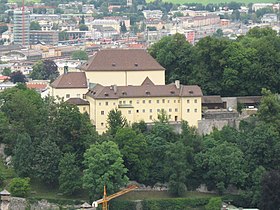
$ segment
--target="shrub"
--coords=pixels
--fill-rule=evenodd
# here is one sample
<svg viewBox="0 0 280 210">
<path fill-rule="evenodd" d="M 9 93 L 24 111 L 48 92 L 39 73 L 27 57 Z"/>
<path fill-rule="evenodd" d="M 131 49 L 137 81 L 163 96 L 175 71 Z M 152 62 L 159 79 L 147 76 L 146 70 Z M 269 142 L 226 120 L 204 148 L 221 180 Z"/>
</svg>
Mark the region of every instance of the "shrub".
<svg viewBox="0 0 280 210">
<path fill-rule="evenodd" d="M 205 207 L 206 210 L 216 210 L 221 208 L 222 202 L 221 198 L 219 197 L 213 197 L 215 198 L 211 198 L 208 203 Z"/>
<path fill-rule="evenodd" d="M 23 197 L 27 196 L 30 191 L 30 178 L 15 178 L 10 181 L 9 189 L 10 191 L 13 196 L 22 197 Z"/>
</svg>

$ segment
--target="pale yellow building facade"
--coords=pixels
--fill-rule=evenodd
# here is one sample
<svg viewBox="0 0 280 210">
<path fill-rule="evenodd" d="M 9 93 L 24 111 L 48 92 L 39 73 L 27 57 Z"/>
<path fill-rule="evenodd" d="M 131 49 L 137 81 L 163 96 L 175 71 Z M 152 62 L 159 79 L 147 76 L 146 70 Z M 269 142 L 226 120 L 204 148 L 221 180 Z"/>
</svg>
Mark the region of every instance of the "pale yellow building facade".
<svg viewBox="0 0 280 210">
<path fill-rule="evenodd" d="M 165 111 L 171 123 L 179 123 L 183 121 L 188 121 L 189 125 L 197 127 L 198 123 L 198 120 L 201 120 L 201 106 L 202 94 L 201 89 L 197 86 L 187 86 L 171 84 L 169 85 L 155 85 L 150 82 L 149 85 L 142 84 L 141 86 L 114 86 L 106 87 L 101 85 L 89 90 L 86 97 L 90 105 L 90 118 L 95 126 L 99 134 L 106 132 L 108 126 L 107 123 L 107 119 L 109 112 L 113 109 L 117 109 L 121 111 L 123 116 L 126 118 L 129 124 L 143 120 L 147 123 L 153 123 L 158 117 L 158 115 L 162 109 Z"/>
</svg>

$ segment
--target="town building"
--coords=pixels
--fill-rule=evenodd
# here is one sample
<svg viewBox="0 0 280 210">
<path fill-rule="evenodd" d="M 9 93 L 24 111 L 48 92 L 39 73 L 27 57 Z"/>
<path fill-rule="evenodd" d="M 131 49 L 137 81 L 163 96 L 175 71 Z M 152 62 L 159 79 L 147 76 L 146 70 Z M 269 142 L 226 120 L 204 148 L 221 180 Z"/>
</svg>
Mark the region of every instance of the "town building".
<svg viewBox="0 0 280 210">
<path fill-rule="evenodd" d="M 89 60 L 79 67 L 81 71 L 85 72 L 88 80 L 92 83 L 98 83 L 104 85 L 119 85 L 123 86 L 132 85 L 140 85 L 147 76 L 157 85 L 165 85 L 165 70 L 146 50 L 140 49 L 104 49 L 99 51 L 91 58 Z"/>
<path fill-rule="evenodd" d="M 51 45 L 55 45 L 57 44 L 59 40 L 59 36 L 58 31 L 47 31 L 35 30 L 31 30 L 30 33 L 30 44 L 33 45 L 40 43 L 45 44 Z"/>
<path fill-rule="evenodd" d="M 109 112 L 113 109 L 117 109 L 121 111 L 123 116 L 126 118 L 129 124 L 143 120 L 147 123 L 153 123 L 157 118 L 159 113 L 164 110 L 168 117 L 171 123 L 179 123 L 186 120 L 190 126 L 198 126 L 198 120 L 201 120 L 201 106 L 202 92 L 199 86 L 190 86 L 180 85 L 180 81 L 167 85 L 156 85 L 147 77 L 140 86 L 119 86 L 115 85 L 109 86 L 104 86 L 97 84 L 92 89 L 91 87 L 86 95 L 86 98 L 90 105 L 89 115 L 92 122 L 96 127 L 96 130 L 100 133 L 106 132 L 107 126 L 107 119 Z"/>
<path fill-rule="evenodd" d="M 14 44 L 19 44 L 24 46 L 28 46 L 29 44 L 29 40 L 30 22 L 30 11 L 26 9 L 22 10 L 21 8 L 19 9 L 14 10 L 14 25 L 13 29 L 14 39 Z"/>
</svg>

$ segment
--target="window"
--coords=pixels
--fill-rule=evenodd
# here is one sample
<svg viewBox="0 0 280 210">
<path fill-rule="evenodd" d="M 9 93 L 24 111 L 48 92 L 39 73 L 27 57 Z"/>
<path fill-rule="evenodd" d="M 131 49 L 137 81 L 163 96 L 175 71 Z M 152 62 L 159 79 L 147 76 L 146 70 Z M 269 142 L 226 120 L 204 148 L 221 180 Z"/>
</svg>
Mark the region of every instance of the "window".
<svg viewBox="0 0 280 210">
<path fill-rule="evenodd" d="M 104 111 L 101 111 L 101 115 L 104 115 Z"/>
<path fill-rule="evenodd" d="M 137 100 L 137 104 L 139 104 L 139 100 Z"/>
<path fill-rule="evenodd" d="M 157 109 L 157 112 L 160 112 L 160 109 Z"/>
<path fill-rule="evenodd" d="M 195 98 L 194 103 L 197 103 L 197 99 L 196 100 Z"/>
<path fill-rule="evenodd" d="M 150 109 L 150 113 L 152 113 L 152 109 Z"/>
<path fill-rule="evenodd" d="M 105 105 L 108 106 L 110 104 L 107 102 L 105 102 Z"/>
<path fill-rule="evenodd" d="M 114 101 L 113 105 L 115 106 L 116 104 Z"/>
<path fill-rule="evenodd" d="M 66 94 L 66 98 L 70 98 L 70 94 Z"/>
<path fill-rule="evenodd" d="M 126 101 L 123 101 L 123 104 L 126 104 Z"/>
<path fill-rule="evenodd" d="M 180 103 L 180 100 L 178 100 L 178 103 Z"/>
<path fill-rule="evenodd" d="M 176 103 L 176 100 L 174 100 L 174 103 Z"/>
<path fill-rule="evenodd" d="M 171 119 L 171 115 L 169 115 L 169 119 Z"/>
<path fill-rule="evenodd" d="M 83 107 L 83 111 L 86 111 L 86 107 Z"/>
<path fill-rule="evenodd" d="M 190 111 L 190 109 L 187 109 L 188 114 Z"/>
<path fill-rule="evenodd" d="M 136 113 L 139 113 L 139 110 L 136 110 Z"/>
<path fill-rule="evenodd" d="M 119 104 L 122 104 L 122 101 L 119 101 Z"/>
<path fill-rule="evenodd" d="M 175 112 L 178 112 L 178 110 L 179 109 L 175 108 Z"/>
<path fill-rule="evenodd" d="M 152 102 L 152 100 L 149 100 L 150 105 Z"/>
<path fill-rule="evenodd" d="M 129 103 L 132 104 L 132 100 L 131 99 Z"/>
<path fill-rule="evenodd" d="M 101 102 L 99 102 L 99 106 L 101 106 Z"/>
<path fill-rule="evenodd" d="M 172 112 L 172 109 L 170 107 L 169 112 Z"/>
<path fill-rule="evenodd" d="M 197 112 L 197 109 L 194 109 L 194 112 Z"/>
<path fill-rule="evenodd" d="M 145 109 L 143 109 L 142 112 L 145 113 Z"/>
<path fill-rule="evenodd" d="M 162 103 L 165 103 L 165 99 L 162 99 Z"/>
<path fill-rule="evenodd" d="M 167 100 L 167 103 L 170 103 L 170 100 Z"/>
<path fill-rule="evenodd" d="M 101 126 L 104 126 L 104 123 L 102 121 Z"/>
<path fill-rule="evenodd" d="M 80 98 L 80 94 L 77 94 L 77 97 Z"/>
<path fill-rule="evenodd" d="M 190 103 L 190 100 L 188 98 L 187 103 Z"/>
<path fill-rule="evenodd" d="M 131 114 L 131 110 L 128 110 L 128 114 Z"/>
<path fill-rule="evenodd" d="M 157 103 L 159 103 L 159 100 L 157 100 Z"/>
<path fill-rule="evenodd" d="M 86 99 L 86 94 L 83 94 L 83 99 Z"/>
<path fill-rule="evenodd" d="M 152 115 L 151 116 L 150 114 L 149 119 L 152 120 Z"/>
<path fill-rule="evenodd" d="M 145 100 L 143 100 L 142 103 L 145 104 Z"/>
</svg>

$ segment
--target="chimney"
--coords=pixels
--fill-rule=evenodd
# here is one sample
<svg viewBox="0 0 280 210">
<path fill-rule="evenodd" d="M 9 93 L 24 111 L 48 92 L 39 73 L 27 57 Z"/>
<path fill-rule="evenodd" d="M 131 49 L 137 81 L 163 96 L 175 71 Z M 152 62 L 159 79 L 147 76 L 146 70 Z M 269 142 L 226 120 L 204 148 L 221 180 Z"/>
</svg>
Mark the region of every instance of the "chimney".
<svg viewBox="0 0 280 210">
<path fill-rule="evenodd" d="M 68 66 L 66 64 L 64 67 L 64 74 L 67 74 L 68 72 Z"/>
<path fill-rule="evenodd" d="M 115 94 L 117 93 L 117 85 L 113 85 L 113 89 Z"/>
<path fill-rule="evenodd" d="M 178 90 L 180 87 L 180 81 L 179 80 L 175 80 L 175 85 Z"/>
</svg>

